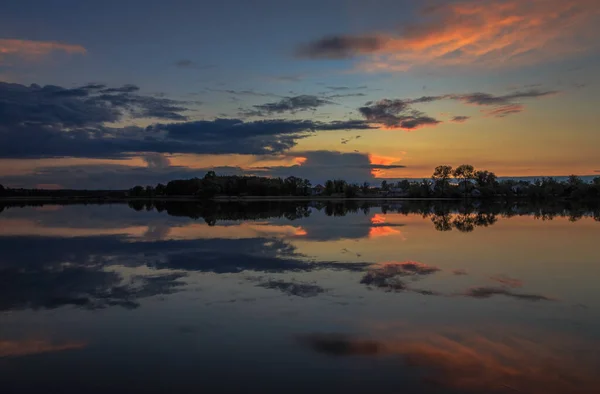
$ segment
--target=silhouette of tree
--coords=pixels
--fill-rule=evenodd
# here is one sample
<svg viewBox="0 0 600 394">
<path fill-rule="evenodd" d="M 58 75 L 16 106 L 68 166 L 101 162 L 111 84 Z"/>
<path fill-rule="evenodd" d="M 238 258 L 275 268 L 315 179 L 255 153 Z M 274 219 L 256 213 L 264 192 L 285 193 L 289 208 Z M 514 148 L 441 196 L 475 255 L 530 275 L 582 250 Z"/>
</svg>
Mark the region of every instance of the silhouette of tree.
<svg viewBox="0 0 600 394">
<path fill-rule="evenodd" d="M 165 194 L 166 192 L 166 186 L 160 183 L 155 187 L 155 194 L 161 196 Z"/>
<path fill-rule="evenodd" d="M 465 198 L 467 193 L 468 186 L 467 185 L 470 180 L 474 178 L 475 174 L 475 170 L 473 166 L 467 164 L 463 164 L 456 168 L 453 173 L 454 177 L 458 179 L 462 179 L 463 183 Z"/>
<path fill-rule="evenodd" d="M 447 165 L 444 165 L 436 167 L 432 176 L 432 179 L 434 183 L 435 189 L 440 192 L 442 196 L 444 196 L 448 185 L 448 182 L 452 175 L 453 171 L 452 167 Z"/>
<path fill-rule="evenodd" d="M 370 190 L 369 188 L 370 186 L 368 182 L 364 182 L 362 186 L 361 185 L 361 190 L 364 195 L 368 194 Z"/>
</svg>

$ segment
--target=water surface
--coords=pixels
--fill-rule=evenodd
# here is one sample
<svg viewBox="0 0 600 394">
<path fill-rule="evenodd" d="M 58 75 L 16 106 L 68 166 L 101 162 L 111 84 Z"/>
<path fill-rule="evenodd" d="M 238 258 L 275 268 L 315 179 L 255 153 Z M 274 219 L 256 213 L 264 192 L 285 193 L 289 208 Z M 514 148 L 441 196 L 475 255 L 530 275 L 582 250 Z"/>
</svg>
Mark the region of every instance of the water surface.
<svg viewBox="0 0 600 394">
<path fill-rule="evenodd" d="M 49 392 L 80 393 L 130 392 L 291 393 L 320 392 L 366 393 L 600 393 L 600 302 L 599 273 L 600 212 L 597 207 L 512 205 L 471 207 L 401 202 L 392 204 L 267 202 L 240 204 L 133 203 L 128 204 L 8 206 L 0 207 L 0 385 L 3 393 Z"/>
</svg>

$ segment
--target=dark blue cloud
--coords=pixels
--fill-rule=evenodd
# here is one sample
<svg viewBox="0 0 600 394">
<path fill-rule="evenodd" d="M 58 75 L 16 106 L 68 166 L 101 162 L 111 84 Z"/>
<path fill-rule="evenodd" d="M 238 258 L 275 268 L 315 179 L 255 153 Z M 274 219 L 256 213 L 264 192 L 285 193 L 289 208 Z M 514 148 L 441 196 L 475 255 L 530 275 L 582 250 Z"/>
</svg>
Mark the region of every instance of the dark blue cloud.
<svg viewBox="0 0 600 394">
<path fill-rule="evenodd" d="M 312 95 L 298 95 L 300 96 L 287 97 L 277 102 L 267 103 L 260 105 L 255 105 L 254 107 L 257 111 L 256 116 L 260 113 L 270 114 L 287 112 L 291 113 L 295 113 L 299 111 L 311 110 L 315 110 L 319 107 L 331 104 L 334 104 L 329 100 Z"/>
<path fill-rule="evenodd" d="M 397 127 L 410 130 L 425 126 L 434 126 L 442 122 L 434 118 L 428 116 L 419 111 L 413 110 L 411 107 L 412 102 L 409 100 L 393 99 L 384 99 L 374 103 L 368 103 L 358 109 L 367 121 L 384 125 L 388 127 Z"/>
<path fill-rule="evenodd" d="M 25 85 L 0 83 L 0 157 L 9 158 L 78 157 L 105 158 L 127 157 L 140 152 L 218 154 L 278 154 L 295 146 L 299 140 L 317 131 L 371 128 L 366 123 L 359 121 L 340 121 L 327 123 L 305 120 L 270 120 L 247 122 L 240 119 L 222 119 L 158 124 L 145 128 L 132 126 L 120 128 L 108 127 L 107 124 L 129 118 L 157 118 L 164 121 L 181 121 L 187 118 L 181 113 L 186 111 L 186 103 L 165 98 L 134 94 L 138 87 L 131 85 L 107 89 L 102 85 L 92 84 L 73 89 L 66 89 L 56 86 Z M 318 103 L 303 100 L 291 102 L 299 108 Z"/>
<path fill-rule="evenodd" d="M 102 93 L 132 93 L 140 90 L 141 89 L 137 86 L 132 84 L 127 84 L 117 88 L 107 88 L 100 91 Z"/>
<path fill-rule="evenodd" d="M 338 35 L 336 36 L 328 36 L 298 47 L 296 52 L 297 56 L 304 58 L 317 59 L 347 59 L 357 55 L 373 53 L 382 48 L 386 41 L 380 37 L 374 36 L 350 36 Z"/>
<path fill-rule="evenodd" d="M 118 88 L 100 89 L 103 85 L 86 85 L 82 87 L 71 89 L 66 89 L 58 86 L 48 85 L 43 87 L 33 84 L 29 86 L 0 82 L 0 126 L 18 126 L 29 125 L 50 126 L 54 128 L 67 128 L 93 126 L 107 122 L 116 122 L 124 117 L 165 119 L 172 120 L 186 120 L 185 116 L 180 113 L 188 110 L 183 106 L 185 103 L 169 99 L 133 94 L 138 88 L 133 85 L 128 85 Z"/>
</svg>

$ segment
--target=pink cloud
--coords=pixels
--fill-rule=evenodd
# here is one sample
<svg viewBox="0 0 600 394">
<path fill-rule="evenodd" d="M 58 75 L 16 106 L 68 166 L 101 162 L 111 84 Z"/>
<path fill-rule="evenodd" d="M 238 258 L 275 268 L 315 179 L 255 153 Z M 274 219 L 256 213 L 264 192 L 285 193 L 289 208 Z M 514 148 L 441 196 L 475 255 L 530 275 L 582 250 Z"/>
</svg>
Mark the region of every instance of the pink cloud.
<svg viewBox="0 0 600 394">
<path fill-rule="evenodd" d="M 15 39 L 0 39 L 0 63 L 7 56 L 14 56 L 37 59 L 53 52 L 64 52 L 68 54 L 85 54 L 87 51 L 83 46 L 75 44 L 70 44 L 51 41 L 39 41 Z"/>
</svg>

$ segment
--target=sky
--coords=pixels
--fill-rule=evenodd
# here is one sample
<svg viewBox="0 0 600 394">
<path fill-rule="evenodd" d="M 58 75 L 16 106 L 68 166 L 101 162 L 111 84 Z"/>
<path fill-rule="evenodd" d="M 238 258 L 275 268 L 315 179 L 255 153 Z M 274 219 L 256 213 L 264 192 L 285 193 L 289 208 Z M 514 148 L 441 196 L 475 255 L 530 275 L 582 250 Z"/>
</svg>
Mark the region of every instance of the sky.
<svg viewBox="0 0 600 394">
<path fill-rule="evenodd" d="M 439 0 L 421 1 L 395 0 L 306 0 L 302 2 L 263 0 L 183 1 L 140 0 L 91 2 L 64 0 L 5 0 L 0 15 L 0 184 L 11 187 L 68 188 L 124 188 L 204 175 L 210 169 L 218 173 L 309 178 L 314 184 L 333 178 L 376 184 L 385 179 L 429 177 L 437 165 L 471 164 L 503 176 L 600 175 L 600 138 L 597 107 L 600 77 L 600 3 L 596 0 Z"/>
</svg>

